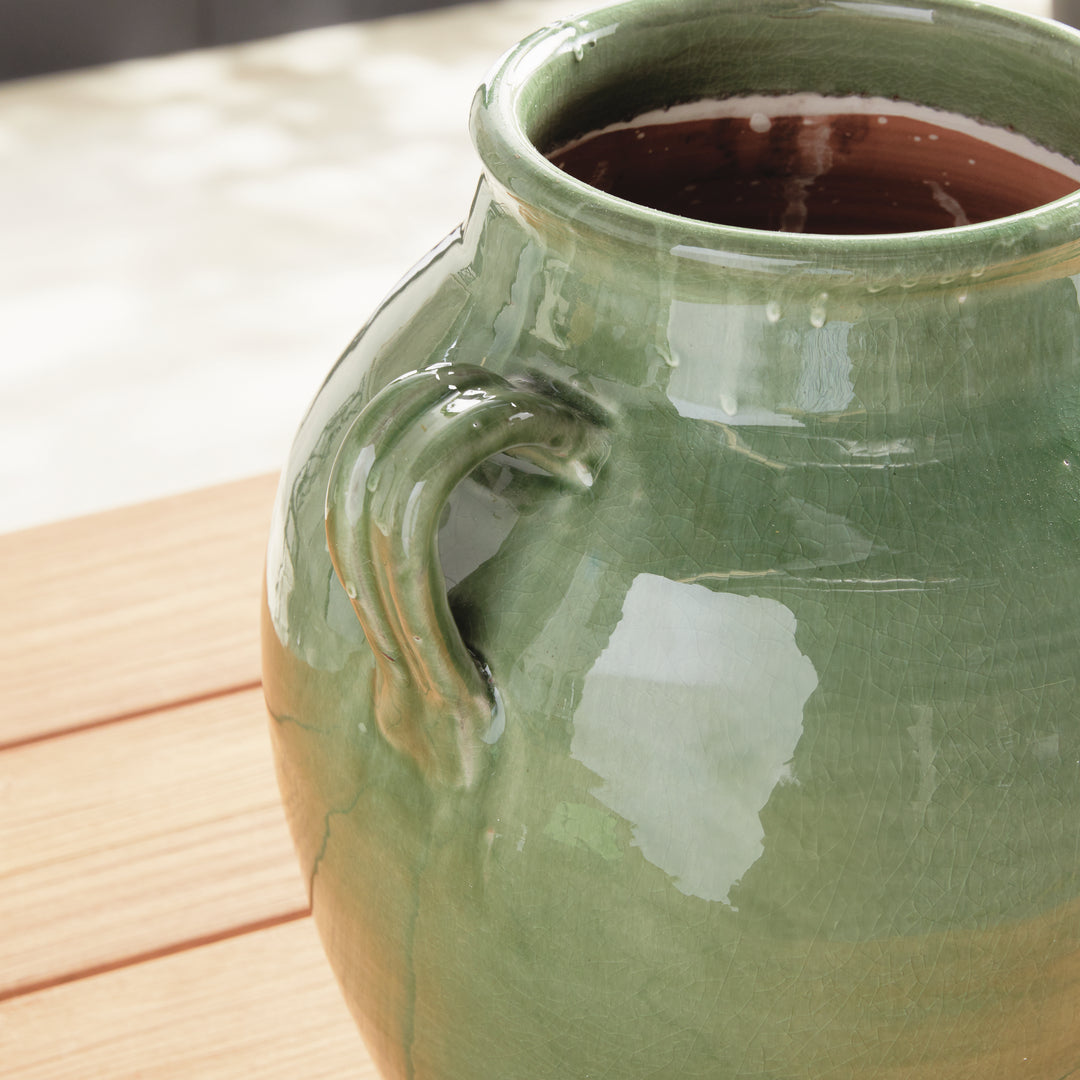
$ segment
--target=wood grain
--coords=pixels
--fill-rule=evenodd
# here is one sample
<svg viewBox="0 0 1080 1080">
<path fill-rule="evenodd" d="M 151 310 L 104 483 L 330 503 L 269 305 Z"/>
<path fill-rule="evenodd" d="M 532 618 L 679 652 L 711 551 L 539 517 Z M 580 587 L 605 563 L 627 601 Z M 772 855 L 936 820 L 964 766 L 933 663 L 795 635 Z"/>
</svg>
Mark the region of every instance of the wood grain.
<svg viewBox="0 0 1080 1080">
<path fill-rule="evenodd" d="M 0 746 L 257 682 L 259 677 L 258 600 L 276 476 L 265 476 L 67 522 L 0 536 L 0 587 L 6 618 L 0 621 L 0 686 L 4 687 L 5 707 L 0 716 Z"/>
<path fill-rule="evenodd" d="M 377 1075 L 343 1003 L 308 917 L 299 921 L 143 963 L 0 1003 L 0 1072 L 10 1080 L 232 1080 L 239 1077 L 266 1080 L 377 1080 Z"/>
<path fill-rule="evenodd" d="M 0 588 L 7 618 L 0 622 L 0 676 L 8 707 L 0 718 L 0 1074 L 7 1080 L 94 1080 L 98 1078 L 375 1080 L 376 1076 L 318 944 L 277 790 L 259 678 L 258 600 L 275 478 L 258 479 L 0 537 Z"/>
<path fill-rule="evenodd" d="M 276 784 L 261 692 L 257 688 L 0 752 L 0 997 L 129 959 L 307 910 L 307 898 L 287 830 Z"/>
</svg>

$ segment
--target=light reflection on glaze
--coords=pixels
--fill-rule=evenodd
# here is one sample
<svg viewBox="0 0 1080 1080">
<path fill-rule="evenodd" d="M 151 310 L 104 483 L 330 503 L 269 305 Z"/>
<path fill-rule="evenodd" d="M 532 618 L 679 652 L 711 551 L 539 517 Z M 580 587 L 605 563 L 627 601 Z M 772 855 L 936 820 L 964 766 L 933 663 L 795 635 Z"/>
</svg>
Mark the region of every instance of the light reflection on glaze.
<svg viewBox="0 0 1080 1080">
<path fill-rule="evenodd" d="M 288 647 L 287 605 L 295 583 L 296 574 L 291 549 L 287 541 L 287 528 L 288 508 L 280 490 L 273 507 L 265 567 L 266 602 L 271 624 L 281 645 Z"/>
<path fill-rule="evenodd" d="M 468 480 L 458 485 L 447 505 L 438 535 L 438 545 L 442 570 L 448 587 L 452 587 L 465 578 L 499 550 L 518 518 L 518 513 L 502 494 L 510 479 L 510 470 L 505 466 L 492 490 Z"/>
<path fill-rule="evenodd" d="M 764 832 L 758 815 L 777 783 L 793 782 L 789 764 L 802 731 L 803 707 L 818 683 L 816 671 L 795 640 L 796 620 L 791 610 L 775 600 L 720 592 L 643 573 L 634 579 L 610 642 L 589 673 L 575 718 L 571 753 L 603 780 L 591 794 L 631 823 L 635 844 L 647 859 L 670 875 L 679 891 L 708 900 L 727 901 L 731 889 L 763 852 Z"/>
<path fill-rule="evenodd" d="M 935 17 L 934 10 L 901 5 L 887 4 L 881 4 L 870 6 L 860 3 L 854 3 L 849 0 L 832 0 L 831 6 L 856 10 L 861 14 L 867 14 L 873 17 L 894 18 L 923 22 L 933 22 Z"/>
<path fill-rule="evenodd" d="M 711 304 L 673 301 L 669 309 L 668 336 L 672 365 L 666 393 L 682 416 L 719 422 L 728 425 L 803 426 L 794 413 L 818 414 L 843 412 L 855 400 L 848 340 L 852 325 L 849 321 L 823 319 L 821 324 L 801 329 L 797 345 L 791 345 L 793 366 L 787 412 L 775 409 L 775 389 L 762 384 L 763 373 L 776 371 L 769 350 L 776 351 L 775 337 L 785 329 L 774 317 L 766 305 Z"/>
<path fill-rule="evenodd" d="M 844 321 L 830 321 L 803 336 L 804 347 L 801 352 L 802 367 L 796 391 L 794 404 L 800 411 L 808 413 L 835 413 L 845 411 L 854 401 L 854 385 L 852 379 L 852 362 L 848 352 L 848 339 L 852 324 Z"/>
<path fill-rule="evenodd" d="M 667 387 L 668 396 L 683 417 L 734 423 L 741 409 L 758 423 L 773 425 L 794 425 L 798 421 L 763 407 L 759 404 L 766 396 L 758 378 L 760 361 L 764 355 L 763 327 L 766 321 L 753 306 L 699 303 L 674 300 L 669 307 L 668 343 L 673 365 Z"/>
</svg>

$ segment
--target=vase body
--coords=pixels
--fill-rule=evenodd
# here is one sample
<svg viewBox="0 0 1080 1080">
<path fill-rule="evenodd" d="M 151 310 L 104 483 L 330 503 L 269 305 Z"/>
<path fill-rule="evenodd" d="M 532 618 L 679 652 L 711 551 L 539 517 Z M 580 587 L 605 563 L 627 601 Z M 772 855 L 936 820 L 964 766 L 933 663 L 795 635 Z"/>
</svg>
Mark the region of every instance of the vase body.
<svg viewBox="0 0 1080 1080">
<path fill-rule="evenodd" d="M 743 90 L 891 93 L 1015 126 L 1064 154 L 1080 152 L 1080 132 L 1045 114 L 1030 79 L 1075 105 L 1080 89 L 1065 69 L 1080 51 L 1069 33 L 971 7 L 763 5 L 630 5 L 548 31 L 513 54 L 475 102 L 474 125 L 486 172 L 466 222 L 390 297 L 332 371 L 304 421 L 282 480 L 267 566 L 264 679 L 282 792 L 325 948 L 366 1041 L 387 1080 L 645 1080 L 1057 1079 L 1080 1067 L 1080 280 L 1080 201 L 1074 198 L 1004 222 L 887 239 L 762 236 L 613 205 L 536 162 L 509 168 L 499 95 L 510 93 L 524 130 L 557 97 L 602 117 L 610 72 L 574 97 L 583 72 L 617 47 L 682 71 L 687 41 L 735 36 Z M 461 434 L 405 483 L 431 422 L 452 431 L 474 395 L 503 403 L 506 422 L 579 425 L 566 477 L 524 436 L 466 452 Z M 369 563 L 342 550 L 365 528 L 374 559 L 387 543 L 384 600 L 365 590 Z M 752 44 L 786 34 L 806 46 L 806 63 L 769 66 Z M 445 499 L 424 503 L 428 471 L 447 471 Z M 679 95 L 733 92 L 715 72 Z M 987 41 L 976 78 L 964 42 L 978 30 Z M 397 489 L 401 513 L 368 504 Z M 944 50 L 930 66 L 910 59 L 918 48 Z"/>
</svg>

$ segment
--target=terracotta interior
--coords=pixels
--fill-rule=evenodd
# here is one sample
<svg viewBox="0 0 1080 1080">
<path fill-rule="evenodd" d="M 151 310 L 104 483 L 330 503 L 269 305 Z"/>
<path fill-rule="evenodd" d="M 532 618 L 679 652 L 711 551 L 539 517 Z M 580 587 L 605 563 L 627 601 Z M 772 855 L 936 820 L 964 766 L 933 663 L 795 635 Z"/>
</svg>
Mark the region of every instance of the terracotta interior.
<svg viewBox="0 0 1080 1080">
<path fill-rule="evenodd" d="M 551 160 L 572 175 L 604 191 L 653 208 L 696 219 L 763 230 L 839 234 L 884 233 L 931 230 L 984 221 L 1031 209 L 1076 190 L 1080 183 L 1050 167 L 966 133 L 905 115 L 860 114 L 724 117 L 630 126 L 589 136 L 551 154 Z"/>
</svg>

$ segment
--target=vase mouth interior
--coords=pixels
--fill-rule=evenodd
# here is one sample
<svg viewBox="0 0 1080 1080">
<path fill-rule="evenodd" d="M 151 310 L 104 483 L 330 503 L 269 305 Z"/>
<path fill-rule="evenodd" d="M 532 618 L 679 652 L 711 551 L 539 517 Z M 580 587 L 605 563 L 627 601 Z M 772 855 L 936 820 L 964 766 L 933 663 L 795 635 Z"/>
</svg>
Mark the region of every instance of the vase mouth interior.
<svg viewBox="0 0 1080 1080">
<path fill-rule="evenodd" d="M 1080 34 L 1051 22 L 959 0 L 878 3 L 874 0 L 842 0 L 814 5 L 784 0 L 636 0 L 540 30 L 506 55 L 474 102 L 473 131 L 486 171 L 496 185 L 540 216 L 549 215 L 625 239 L 753 256 L 832 264 L 841 242 L 847 264 L 937 254 L 985 272 L 996 263 L 1024 258 L 1080 237 Z M 660 124 L 697 107 L 736 100 L 793 101 L 800 95 L 820 100 L 893 103 L 892 113 L 926 112 L 950 117 L 1027 142 L 1034 156 L 1045 155 L 1067 179 L 1061 187 L 1034 187 L 1027 202 L 987 204 L 987 215 L 955 214 L 928 226 L 905 227 L 902 216 L 887 228 L 844 230 L 822 216 L 825 226 L 788 230 L 724 220 L 700 220 L 683 204 L 651 205 L 618 191 L 601 191 L 590 174 L 572 175 L 548 159 L 592 133 L 642 122 Z M 971 167 L 970 176 L 989 193 L 1002 186 L 990 169 Z M 941 207 L 963 204 L 949 191 L 926 180 L 923 185 Z M 776 117 L 750 110 L 743 123 L 763 128 Z M 883 105 L 867 106 L 885 129 Z M 1012 179 L 1025 178 L 1022 165 Z"/>
</svg>

